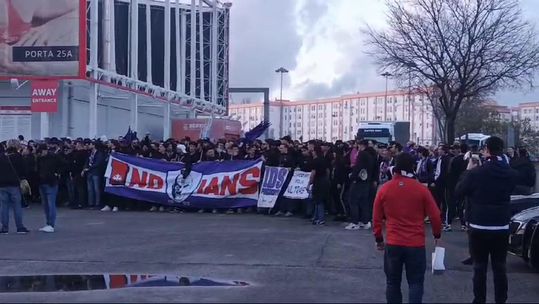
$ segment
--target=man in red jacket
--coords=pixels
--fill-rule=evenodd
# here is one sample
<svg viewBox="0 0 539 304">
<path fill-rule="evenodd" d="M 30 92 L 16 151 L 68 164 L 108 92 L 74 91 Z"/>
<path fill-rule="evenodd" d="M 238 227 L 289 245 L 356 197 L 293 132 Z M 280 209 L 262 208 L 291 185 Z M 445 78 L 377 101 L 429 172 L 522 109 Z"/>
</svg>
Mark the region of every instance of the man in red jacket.
<svg viewBox="0 0 539 304">
<path fill-rule="evenodd" d="M 401 285 L 403 265 L 406 269 L 406 274 L 409 287 L 409 303 L 422 303 L 424 276 L 426 269 L 426 257 L 424 220 L 426 216 L 430 217 L 435 243 L 440 239 L 442 226 L 439 209 L 429 190 L 415 179 L 413 174 L 414 160 L 410 154 L 402 153 L 397 156 L 393 179 L 384 185 L 377 194 L 374 205 L 373 220 L 373 228 L 378 250 L 385 250 L 384 261 L 384 269 L 387 281 L 386 298 L 388 303 L 402 303 Z M 384 223 L 386 230 L 386 242 L 385 246 L 382 230 Z"/>
</svg>

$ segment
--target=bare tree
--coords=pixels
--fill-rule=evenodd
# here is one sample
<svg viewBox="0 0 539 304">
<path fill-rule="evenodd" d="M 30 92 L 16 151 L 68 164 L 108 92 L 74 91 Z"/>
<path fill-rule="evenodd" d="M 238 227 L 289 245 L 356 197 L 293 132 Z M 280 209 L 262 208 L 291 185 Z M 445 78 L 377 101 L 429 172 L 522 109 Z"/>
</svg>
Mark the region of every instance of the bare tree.
<svg viewBox="0 0 539 304">
<path fill-rule="evenodd" d="M 533 87 L 534 75 L 539 65 L 539 46 L 534 25 L 523 19 L 518 0 L 388 0 L 387 29 L 379 30 L 367 26 L 369 52 L 375 59 L 381 71 L 389 71 L 395 75 L 404 83 L 410 82 L 410 86 L 423 91 L 431 102 L 442 131 L 442 139 L 450 143 L 455 137 L 455 122 L 463 102 L 494 93 L 501 88 L 520 88 L 526 86 Z"/>
</svg>

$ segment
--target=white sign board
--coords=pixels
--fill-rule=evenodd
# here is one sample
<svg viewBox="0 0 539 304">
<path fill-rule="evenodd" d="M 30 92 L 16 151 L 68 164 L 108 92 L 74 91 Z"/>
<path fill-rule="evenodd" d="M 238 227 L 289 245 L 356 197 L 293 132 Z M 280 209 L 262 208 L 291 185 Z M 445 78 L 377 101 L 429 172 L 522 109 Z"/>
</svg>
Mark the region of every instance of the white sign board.
<svg viewBox="0 0 539 304">
<path fill-rule="evenodd" d="M 285 198 L 296 199 L 305 199 L 309 198 L 309 193 L 307 189 L 311 175 L 311 172 L 295 171 L 294 170 L 294 174 L 284 194 Z"/>
<path fill-rule="evenodd" d="M 11 139 L 16 139 L 19 135 L 23 135 L 27 139 L 31 139 L 31 119 L 32 121 L 31 111 L 30 107 L 4 106 L 0 106 L 0 141 L 3 141 Z"/>
</svg>

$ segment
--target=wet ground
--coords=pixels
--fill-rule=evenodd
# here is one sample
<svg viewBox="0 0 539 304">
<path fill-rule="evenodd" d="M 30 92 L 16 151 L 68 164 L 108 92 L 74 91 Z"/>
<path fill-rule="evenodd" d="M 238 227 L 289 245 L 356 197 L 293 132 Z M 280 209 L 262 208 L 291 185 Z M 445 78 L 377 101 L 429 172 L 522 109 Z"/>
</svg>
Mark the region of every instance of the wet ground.
<svg viewBox="0 0 539 304">
<path fill-rule="evenodd" d="M 294 218 L 278 218 L 254 215 L 177 214 L 136 212 L 106 213 L 95 211 L 82 211 L 60 210 L 56 234 L 45 234 L 34 231 L 43 226 L 43 216 L 38 206 L 25 211 L 25 223 L 32 232 L 28 235 L 0 235 L 0 276 L 10 276 L 13 286 L 13 276 L 40 277 L 57 274 L 80 276 L 108 276 L 109 288 L 113 278 L 125 275 L 125 285 L 132 282 L 133 276 L 150 275 L 167 275 L 179 283 L 174 286 L 158 286 L 139 288 L 119 288 L 79 291 L 39 292 L 0 292 L 0 303 L 13 302 L 258 302 L 383 302 L 385 286 L 381 254 L 374 249 L 374 242 L 370 231 L 344 231 L 340 223 L 330 223 L 325 227 L 315 227 L 303 220 Z M 454 232 L 444 235 L 443 244 L 447 249 L 446 272 L 442 275 L 426 275 L 424 301 L 429 302 L 471 302 L 471 267 L 459 264 L 467 252 L 465 233 Z M 509 302 L 537 302 L 539 298 L 539 274 L 531 271 L 519 258 L 510 257 L 508 263 L 510 283 Z M 219 282 L 243 282 L 250 285 L 212 286 L 188 286 L 186 279 L 191 283 L 201 279 Z M 60 281 L 67 286 L 75 286 L 74 280 Z M 489 299 L 492 299 L 492 284 L 489 282 Z M 57 282 L 50 278 L 41 282 Z"/>
</svg>

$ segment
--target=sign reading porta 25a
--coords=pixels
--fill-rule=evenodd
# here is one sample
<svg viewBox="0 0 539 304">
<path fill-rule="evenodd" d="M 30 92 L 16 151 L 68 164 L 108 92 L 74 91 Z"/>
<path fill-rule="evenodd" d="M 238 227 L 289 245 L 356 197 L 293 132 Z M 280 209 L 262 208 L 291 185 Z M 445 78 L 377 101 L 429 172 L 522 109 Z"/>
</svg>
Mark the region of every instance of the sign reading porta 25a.
<svg viewBox="0 0 539 304">
<path fill-rule="evenodd" d="M 63 61 L 79 61 L 79 46 L 66 46 L 64 47 L 60 46 L 58 47 L 13 47 L 13 62 L 40 62 Z"/>
<path fill-rule="evenodd" d="M 29 1 L 11 0 L 0 0 L 0 78 L 11 78 L 42 79 L 44 78 L 67 79 L 84 77 L 86 68 L 85 36 L 86 30 L 86 0 L 33 0 Z"/>
</svg>

